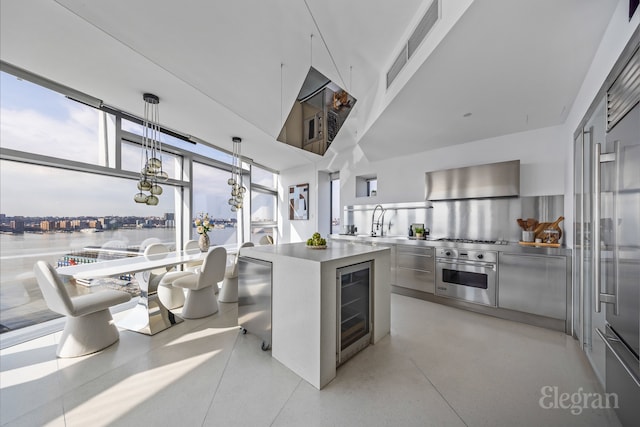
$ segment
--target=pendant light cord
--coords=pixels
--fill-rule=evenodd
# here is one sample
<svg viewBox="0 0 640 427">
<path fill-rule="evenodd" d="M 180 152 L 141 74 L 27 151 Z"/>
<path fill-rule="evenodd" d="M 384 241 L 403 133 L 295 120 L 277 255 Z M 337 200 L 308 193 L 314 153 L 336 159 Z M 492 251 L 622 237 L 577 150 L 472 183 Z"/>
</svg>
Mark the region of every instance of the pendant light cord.
<svg viewBox="0 0 640 427">
<path fill-rule="evenodd" d="M 338 68 L 334 58 L 330 50 L 315 18 L 308 4 L 307 0 L 304 0 L 305 5 L 318 32 L 331 60 L 343 86 L 346 87 L 344 80 Z"/>
</svg>

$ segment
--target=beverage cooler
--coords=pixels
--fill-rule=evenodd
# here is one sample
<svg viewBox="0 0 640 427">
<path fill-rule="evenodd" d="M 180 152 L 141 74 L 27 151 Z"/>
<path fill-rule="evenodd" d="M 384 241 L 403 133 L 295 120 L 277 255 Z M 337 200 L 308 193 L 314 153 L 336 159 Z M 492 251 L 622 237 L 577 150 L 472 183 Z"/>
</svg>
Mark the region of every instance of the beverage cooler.
<svg viewBox="0 0 640 427">
<path fill-rule="evenodd" d="M 371 314 L 372 261 L 361 263 L 337 269 L 337 331 L 336 366 L 339 366 L 358 352 L 370 344 L 372 327 Z"/>
</svg>

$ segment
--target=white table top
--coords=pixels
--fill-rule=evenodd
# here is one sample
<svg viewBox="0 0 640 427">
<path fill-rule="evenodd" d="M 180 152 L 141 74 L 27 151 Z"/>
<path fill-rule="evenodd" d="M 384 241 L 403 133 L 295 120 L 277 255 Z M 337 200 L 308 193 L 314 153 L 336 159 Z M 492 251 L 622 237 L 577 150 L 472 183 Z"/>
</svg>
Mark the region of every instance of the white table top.
<svg viewBox="0 0 640 427">
<path fill-rule="evenodd" d="M 180 251 L 154 255 L 130 257 L 93 263 L 61 267 L 56 270 L 61 275 L 73 276 L 75 278 L 85 278 L 104 277 L 149 270 L 157 268 L 175 266 L 185 263 L 200 262 L 204 261 L 206 253 L 200 252 L 191 252 Z"/>
<path fill-rule="evenodd" d="M 195 252 L 187 252 L 182 250 L 175 252 L 171 252 L 164 254 L 153 255 L 146 257 L 142 255 L 133 257 L 129 257 L 92 263 L 61 267 L 57 268 L 57 272 L 62 275 L 71 276 L 77 279 L 82 279 L 114 276 L 129 273 L 151 270 L 156 268 L 176 266 L 185 263 L 190 263 L 203 262 L 207 254 L 199 251 Z M 228 247 L 224 246 L 228 255 L 237 253 L 237 247 Z M 211 249 L 218 246 L 212 246 Z"/>
</svg>

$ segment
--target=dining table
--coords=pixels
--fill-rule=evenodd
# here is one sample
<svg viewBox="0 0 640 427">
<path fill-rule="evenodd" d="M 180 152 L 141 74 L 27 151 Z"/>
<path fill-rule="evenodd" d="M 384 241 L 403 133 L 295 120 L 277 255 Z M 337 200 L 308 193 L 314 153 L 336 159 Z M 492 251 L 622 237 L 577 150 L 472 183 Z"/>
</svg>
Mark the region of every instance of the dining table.
<svg viewBox="0 0 640 427">
<path fill-rule="evenodd" d="M 157 290 L 157 281 L 150 281 L 151 275 L 150 271 L 155 269 L 164 268 L 169 269 L 184 264 L 202 263 L 208 252 L 181 250 L 159 254 L 134 256 L 92 263 L 60 267 L 56 270 L 60 275 L 73 277 L 75 279 L 86 279 L 117 276 L 130 273 L 134 275 L 140 288 L 140 296 L 137 304 L 125 317 L 116 322 L 117 326 L 147 335 L 153 335 L 183 321 L 180 317 L 164 306 L 158 297 Z"/>
</svg>

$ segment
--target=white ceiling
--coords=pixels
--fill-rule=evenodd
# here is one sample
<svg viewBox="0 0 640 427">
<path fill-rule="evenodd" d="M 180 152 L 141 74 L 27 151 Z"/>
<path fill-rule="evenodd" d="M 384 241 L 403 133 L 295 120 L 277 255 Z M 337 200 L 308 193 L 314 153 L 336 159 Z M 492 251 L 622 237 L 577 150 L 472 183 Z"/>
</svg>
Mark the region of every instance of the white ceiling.
<svg viewBox="0 0 640 427">
<path fill-rule="evenodd" d="M 0 2 L 0 53 L 2 60 L 99 98 L 106 104 L 142 116 L 144 91 L 159 95 L 161 124 L 230 150 L 232 135 L 243 137 L 243 153 L 259 163 L 281 170 L 310 163 L 328 164 L 328 159 L 359 145 L 368 159 L 374 160 L 563 123 L 569 111 L 618 0 L 441 0 L 442 18 L 387 93 L 384 86 L 386 72 L 432 0 L 404 0 L 400 2 L 377 0 L 277 0 L 201 1 L 139 0 L 135 1 L 35 0 Z M 324 159 L 275 141 L 311 65 L 354 95 L 359 102 Z"/>
</svg>

